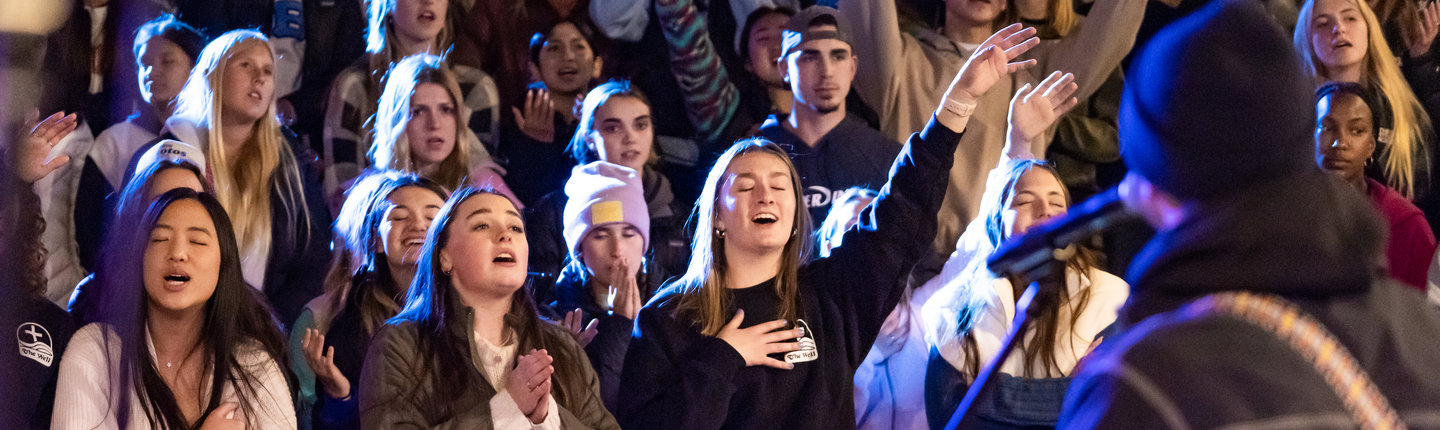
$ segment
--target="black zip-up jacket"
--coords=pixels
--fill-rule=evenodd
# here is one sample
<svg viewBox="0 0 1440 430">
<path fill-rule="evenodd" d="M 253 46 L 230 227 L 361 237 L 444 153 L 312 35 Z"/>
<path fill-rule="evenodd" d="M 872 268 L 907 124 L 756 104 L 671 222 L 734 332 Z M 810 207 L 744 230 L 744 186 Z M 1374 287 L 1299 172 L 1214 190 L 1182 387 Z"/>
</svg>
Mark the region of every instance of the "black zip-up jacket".
<svg viewBox="0 0 1440 430">
<path fill-rule="evenodd" d="M 741 355 L 722 339 L 700 334 L 697 322 L 675 314 L 681 294 L 673 284 L 665 288 L 640 311 L 623 370 L 619 417 L 624 428 L 745 429 L 854 429 L 853 370 L 863 361 L 884 320 L 903 292 L 910 269 L 928 255 L 936 230 L 936 219 L 960 135 L 932 121 L 923 131 L 911 137 L 895 161 L 890 180 L 873 204 L 862 213 L 860 223 L 845 234 L 844 245 L 832 251 L 832 256 L 803 265 L 798 275 L 800 311 L 796 325 L 807 328 L 818 355 L 813 361 L 798 362 L 791 371 L 759 366 L 747 368 Z M 746 311 L 744 327 L 776 318 L 779 299 L 767 285 L 729 291 Z"/>
<path fill-rule="evenodd" d="M 1197 204 L 1189 216 L 1172 230 L 1157 235 L 1135 261 L 1128 276 L 1133 287 L 1129 303 L 1121 310 L 1120 323 L 1132 326 L 1116 338 L 1105 341 L 1081 367 L 1070 388 L 1059 424 L 1060 428 L 1355 428 L 1339 399 L 1307 360 L 1267 331 L 1230 317 L 1185 320 L 1171 311 L 1204 296 L 1223 291 L 1245 290 L 1278 295 L 1292 302 L 1324 325 L 1345 346 L 1410 428 L 1440 428 L 1440 312 L 1418 292 L 1377 275 L 1384 235 L 1383 226 L 1362 194 L 1317 170 L 1253 187 L 1222 200 Z"/>
</svg>

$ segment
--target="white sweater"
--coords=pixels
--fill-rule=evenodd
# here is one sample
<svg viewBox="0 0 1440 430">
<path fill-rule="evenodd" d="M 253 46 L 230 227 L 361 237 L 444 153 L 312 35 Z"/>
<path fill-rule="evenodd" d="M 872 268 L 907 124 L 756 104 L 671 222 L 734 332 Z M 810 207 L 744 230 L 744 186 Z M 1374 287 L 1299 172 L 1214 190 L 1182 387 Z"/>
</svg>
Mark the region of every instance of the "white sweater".
<svg viewBox="0 0 1440 430">
<path fill-rule="evenodd" d="M 109 341 L 108 350 L 99 324 L 88 324 L 73 335 L 61 361 L 55 399 L 55 412 L 52 416 L 51 430 L 84 429 L 116 429 L 120 426 L 115 411 L 118 406 L 115 383 L 119 374 L 120 341 L 113 331 L 105 330 Z M 296 429 L 297 421 L 290 391 L 281 368 L 254 342 L 250 342 L 237 349 L 238 360 L 256 379 L 258 391 L 247 396 L 254 404 L 249 405 L 249 429 Z M 131 407 L 127 422 L 130 429 L 143 429 L 153 427 L 147 419 L 137 394 L 133 390 L 129 394 Z M 233 386 L 227 386 L 223 391 L 224 402 L 239 401 Z M 208 393 L 208 387 L 202 387 L 202 397 Z M 153 345 L 149 345 L 150 354 L 154 354 Z"/>
<path fill-rule="evenodd" d="M 1128 297 L 1129 286 L 1118 277 L 1093 267 L 1083 278 L 1077 271 L 1067 270 L 1067 293 L 1071 301 L 1058 312 L 1059 336 L 1054 351 L 1058 369 L 1047 371 L 1039 361 L 1030 370 L 1030 374 L 1039 377 L 1058 377 L 1070 375 L 1078 362 L 1088 351 L 1095 337 L 1115 320 L 1119 309 Z M 988 282 L 991 288 L 982 288 L 977 291 L 985 295 L 985 311 L 971 330 L 976 341 L 977 356 L 982 367 L 993 361 L 1011 327 L 1016 310 L 1014 293 L 1009 280 L 982 276 L 968 282 Z M 966 299 L 955 296 L 968 289 L 957 285 L 947 285 L 930 301 L 925 317 L 928 327 L 951 327 Z M 964 337 L 951 333 L 938 333 L 926 328 L 931 338 L 939 342 L 936 346 L 941 356 L 957 369 L 964 369 Z M 1025 375 L 1023 352 L 1018 346 L 1011 353 L 1000 369 L 1002 373 L 1018 376 Z M 1073 327 L 1069 324 L 1076 312 L 1075 305 L 1080 293 L 1088 289 L 1091 294 L 1084 309 L 1080 311 Z M 1027 342 L 1035 335 L 1034 328 L 1024 335 Z M 956 278 L 953 283 L 966 282 Z"/>
</svg>

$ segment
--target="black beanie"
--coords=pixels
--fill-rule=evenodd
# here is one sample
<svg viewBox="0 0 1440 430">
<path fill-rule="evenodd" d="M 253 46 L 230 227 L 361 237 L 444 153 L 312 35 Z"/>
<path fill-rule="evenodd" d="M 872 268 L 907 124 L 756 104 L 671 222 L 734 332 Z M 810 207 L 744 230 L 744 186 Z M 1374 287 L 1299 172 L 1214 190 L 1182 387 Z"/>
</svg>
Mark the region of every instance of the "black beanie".
<svg viewBox="0 0 1440 430">
<path fill-rule="evenodd" d="M 1130 67 L 1120 109 L 1119 128 L 1122 156 L 1127 166 L 1164 191 L 1182 199 L 1205 199 L 1229 194 L 1251 185 L 1315 168 L 1312 135 L 1314 123 L 1313 84 L 1303 71 L 1289 41 L 1257 0 L 1214 0 L 1209 5 L 1159 31 Z"/>
</svg>

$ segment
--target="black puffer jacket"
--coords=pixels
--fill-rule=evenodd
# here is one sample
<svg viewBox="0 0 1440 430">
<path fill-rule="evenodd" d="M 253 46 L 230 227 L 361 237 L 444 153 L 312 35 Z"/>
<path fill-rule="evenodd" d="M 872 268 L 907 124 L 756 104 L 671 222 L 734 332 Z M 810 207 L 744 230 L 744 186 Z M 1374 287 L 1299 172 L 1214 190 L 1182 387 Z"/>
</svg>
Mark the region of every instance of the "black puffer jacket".
<svg viewBox="0 0 1440 430">
<path fill-rule="evenodd" d="M 1434 367 L 1440 360 L 1440 314 L 1418 292 L 1377 276 L 1384 234 L 1382 226 L 1362 194 L 1314 169 L 1298 176 L 1262 184 L 1218 201 L 1199 203 L 1179 226 L 1157 236 L 1137 258 L 1128 277 L 1134 289 L 1120 319 L 1133 327 L 1101 345 L 1076 377 L 1068 394 L 1060 428 L 1273 428 L 1285 424 L 1314 428 L 1351 428 L 1355 426 L 1336 395 L 1306 360 L 1267 331 L 1232 318 L 1208 318 L 1182 321 L 1170 311 L 1204 296 L 1223 291 L 1245 290 L 1278 295 L 1297 305 L 1327 327 L 1359 362 L 1411 428 L 1440 428 L 1440 374 Z"/>
</svg>

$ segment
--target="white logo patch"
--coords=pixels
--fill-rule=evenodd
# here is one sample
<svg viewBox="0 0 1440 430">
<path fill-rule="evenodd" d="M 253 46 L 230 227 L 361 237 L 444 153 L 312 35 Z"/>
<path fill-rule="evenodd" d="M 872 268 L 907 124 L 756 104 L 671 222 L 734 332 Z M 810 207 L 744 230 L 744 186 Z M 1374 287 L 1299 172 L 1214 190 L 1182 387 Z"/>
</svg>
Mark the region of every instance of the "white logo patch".
<svg viewBox="0 0 1440 430">
<path fill-rule="evenodd" d="M 33 360 L 47 367 L 51 366 L 54 356 L 53 345 L 47 330 L 39 324 L 31 322 L 27 322 L 20 325 L 17 330 L 17 336 L 19 343 L 20 355 Z"/>
<path fill-rule="evenodd" d="M 785 361 L 789 363 L 798 363 L 812 361 L 818 359 L 818 351 L 813 332 L 805 322 L 801 319 L 797 319 L 797 323 L 805 330 L 805 334 L 797 340 L 801 349 L 785 354 Z"/>
</svg>

